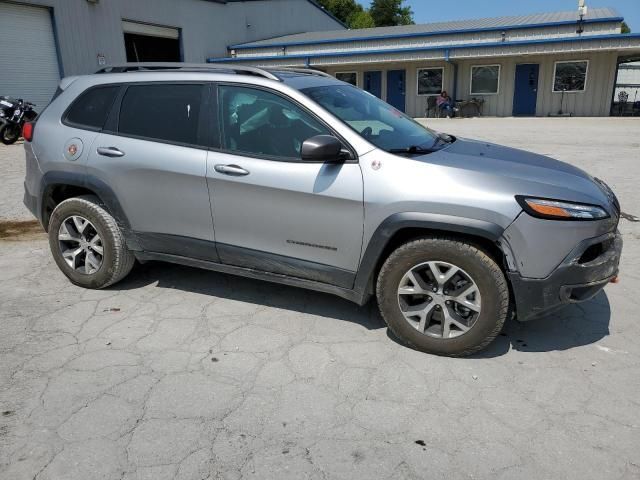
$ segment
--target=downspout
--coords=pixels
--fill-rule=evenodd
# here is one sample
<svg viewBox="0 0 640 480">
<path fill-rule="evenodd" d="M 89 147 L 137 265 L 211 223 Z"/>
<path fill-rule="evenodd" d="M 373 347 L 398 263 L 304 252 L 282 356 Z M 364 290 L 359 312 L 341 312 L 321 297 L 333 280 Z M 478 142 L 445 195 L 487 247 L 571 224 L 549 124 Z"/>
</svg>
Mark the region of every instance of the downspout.
<svg viewBox="0 0 640 480">
<path fill-rule="evenodd" d="M 446 63 L 453 65 L 453 88 L 451 97 L 455 101 L 457 98 L 458 73 L 458 63 L 450 61 L 450 50 L 445 48 L 444 54 L 444 58 Z"/>
</svg>

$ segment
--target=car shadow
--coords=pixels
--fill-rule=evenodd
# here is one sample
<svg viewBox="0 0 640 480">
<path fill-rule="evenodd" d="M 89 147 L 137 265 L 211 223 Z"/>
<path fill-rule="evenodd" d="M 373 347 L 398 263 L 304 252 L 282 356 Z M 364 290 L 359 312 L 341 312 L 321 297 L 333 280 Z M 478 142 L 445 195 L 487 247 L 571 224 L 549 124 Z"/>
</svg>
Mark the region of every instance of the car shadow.
<svg viewBox="0 0 640 480">
<path fill-rule="evenodd" d="M 132 290 L 155 284 L 158 288 L 173 289 L 259 305 L 357 323 L 370 330 L 386 328 L 386 324 L 379 313 L 376 302 L 372 301 L 361 307 L 351 302 L 329 294 L 190 267 L 159 262 L 149 262 L 135 267 L 132 273 L 124 280 L 111 288 L 115 290 Z M 519 322 L 514 319 L 507 320 L 502 332 L 485 350 L 467 358 L 490 358 L 502 356 L 512 350 L 527 352 L 541 352 L 560 351 L 595 343 L 609 334 L 611 310 L 607 295 L 603 290 L 591 300 L 581 304 L 570 305 L 550 315 L 527 322 Z M 400 345 L 407 346 L 388 329 L 387 336 Z"/>
<path fill-rule="evenodd" d="M 502 331 L 493 343 L 485 350 L 468 358 L 491 358 L 503 355 L 512 349 L 523 352 L 541 352 L 562 351 L 585 345 L 594 344 L 609 334 L 609 327 L 611 315 L 610 303 L 605 292 L 601 291 L 592 299 L 583 303 L 569 305 L 549 315 L 526 322 L 520 322 L 515 319 L 509 319 Z"/>
<path fill-rule="evenodd" d="M 354 303 L 333 295 L 285 285 L 185 266 L 161 262 L 148 262 L 144 264 L 137 264 L 132 272 L 124 280 L 109 288 L 116 290 L 132 290 L 155 284 L 158 288 L 179 290 L 187 292 L 197 293 L 230 300 L 265 306 L 357 323 L 370 330 L 386 328 L 386 324 L 379 314 L 375 301 L 361 307 Z"/>
</svg>

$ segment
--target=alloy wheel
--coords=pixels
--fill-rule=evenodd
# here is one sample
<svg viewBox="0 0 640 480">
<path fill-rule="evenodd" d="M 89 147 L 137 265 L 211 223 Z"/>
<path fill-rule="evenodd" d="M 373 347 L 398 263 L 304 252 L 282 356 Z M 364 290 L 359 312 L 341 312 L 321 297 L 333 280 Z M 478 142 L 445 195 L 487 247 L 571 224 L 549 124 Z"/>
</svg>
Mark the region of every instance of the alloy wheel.
<svg viewBox="0 0 640 480">
<path fill-rule="evenodd" d="M 67 265 L 76 271 L 85 274 L 92 274 L 98 271 L 102 265 L 104 248 L 102 240 L 95 227 L 90 221 L 83 217 L 78 215 L 74 215 L 67 218 L 61 223 L 58 234 L 58 238 L 61 254 Z"/>
<path fill-rule="evenodd" d="M 397 293 L 398 301 L 401 312 L 408 323 L 419 332 L 429 336 L 446 339 L 457 337 L 466 333 L 473 327 L 481 312 L 481 298 L 479 289 L 476 283 L 469 274 L 459 267 L 450 263 L 441 261 L 432 261 L 419 264 L 411 268 L 405 273 L 400 282 Z"/>
</svg>

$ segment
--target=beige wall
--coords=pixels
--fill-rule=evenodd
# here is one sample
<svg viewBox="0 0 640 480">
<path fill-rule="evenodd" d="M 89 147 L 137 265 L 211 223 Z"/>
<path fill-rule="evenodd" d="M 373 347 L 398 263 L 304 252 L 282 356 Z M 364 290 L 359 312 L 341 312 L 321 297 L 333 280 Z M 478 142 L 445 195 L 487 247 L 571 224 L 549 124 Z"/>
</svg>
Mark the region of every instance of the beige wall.
<svg viewBox="0 0 640 480">
<path fill-rule="evenodd" d="M 427 104 L 427 96 L 417 96 L 417 73 L 418 69 L 428 67 L 444 67 L 444 72 L 443 81 L 444 89 L 451 93 L 453 91 L 454 73 L 453 65 L 445 62 L 440 62 L 426 61 L 407 64 L 408 63 L 391 63 L 366 65 L 365 67 L 359 66 L 345 66 L 326 68 L 327 72 L 333 75 L 338 72 L 357 71 L 358 75 L 358 86 L 363 87 L 363 73 L 366 71 L 382 71 L 382 99 L 386 101 L 386 90 L 387 86 L 386 77 L 386 71 L 391 70 L 406 69 L 406 112 L 410 115 L 416 117 L 425 116 Z"/>
<path fill-rule="evenodd" d="M 501 65 L 499 94 L 495 95 L 473 95 L 484 99 L 483 116 L 511 116 L 513 107 L 514 84 L 516 65 L 522 63 L 540 63 L 536 116 L 545 116 L 556 113 L 560 109 L 561 93 L 552 92 L 554 69 L 554 62 L 562 60 L 589 60 L 586 91 L 565 94 L 563 110 L 577 116 L 608 116 L 615 80 L 617 52 L 597 52 L 591 53 L 562 54 L 538 56 L 504 57 L 476 60 L 459 60 L 456 99 L 470 99 L 470 78 L 472 65 Z M 422 67 L 437 66 L 444 67 L 444 87 L 452 96 L 454 91 L 453 85 L 454 69 L 452 64 L 441 61 L 426 61 L 422 62 L 372 64 L 362 65 L 342 65 L 338 67 L 326 67 L 327 72 L 333 74 L 344 71 L 356 71 L 358 75 L 358 86 L 362 87 L 363 71 L 382 70 L 382 98 L 386 100 L 386 71 L 405 68 L 407 72 L 406 111 L 411 116 L 418 117 L 425 116 L 427 97 L 417 95 L 417 69 Z"/>
</svg>

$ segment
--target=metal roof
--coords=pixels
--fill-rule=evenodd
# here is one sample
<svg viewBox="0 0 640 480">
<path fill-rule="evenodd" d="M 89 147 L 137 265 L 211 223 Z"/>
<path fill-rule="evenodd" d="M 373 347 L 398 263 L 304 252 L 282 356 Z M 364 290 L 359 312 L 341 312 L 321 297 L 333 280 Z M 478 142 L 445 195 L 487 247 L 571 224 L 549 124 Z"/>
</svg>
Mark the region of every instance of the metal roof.
<svg viewBox="0 0 640 480">
<path fill-rule="evenodd" d="M 578 18 L 577 10 L 572 11 L 554 12 L 514 16 L 509 16 L 442 22 L 390 27 L 381 27 L 362 29 L 309 32 L 290 35 L 230 46 L 229 48 L 238 49 L 321 43 L 327 43 L 425 35 L 462 33 L 460 32 L 507 29 L 530 28 L 559 25 L 576 22 Z M 614 8 L 590 8 L 584 19 L 586 23 L 623 21 L 623 19 Z"/>
<path fill-rule="evenodd" d="M 447 61 L 452 56 L 459 58 L 459 52 L 466 52 L 482 50 L 493 49 L 496 55 L 520 55 L 528 53 L 544 54 L 540 47 L 530 52 L 523 52 L 522 48 L 551 46 L 556 45 L 561 52 L 595 50 L 619 50 L 640 51 L 640 34 L 619 34 L 566 37 L 567 38 L 550 38 L 503 42 L 492 42 L 398 48 L 392 49 L 371 49 L 360 51 L 329 52 L 280 55 L 268 55 L 216 58 L 211 58 L 206 61 L 212 63 L 225 62 L 229 63 L 240 62 L 259 62 L 266 65 L 270 61 L 281 61 L 304 60 L 307 66 L 314 65 L 320 65 L 319 60 L 326 59 L 335 60 L 340 58 L 351 57 L 358 59 L 380 55 L 384 55 L 388 58 L 382 61 L 399 61 L 403 60 L 393 56 L 404 54 L 412 54 L 430 52 L 441 52 L 437 54 Z"/>
</svg>

